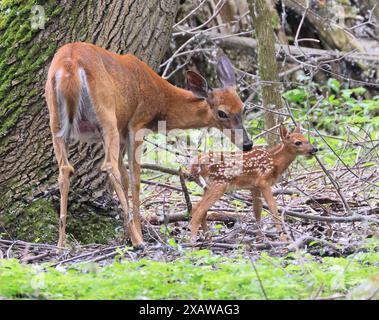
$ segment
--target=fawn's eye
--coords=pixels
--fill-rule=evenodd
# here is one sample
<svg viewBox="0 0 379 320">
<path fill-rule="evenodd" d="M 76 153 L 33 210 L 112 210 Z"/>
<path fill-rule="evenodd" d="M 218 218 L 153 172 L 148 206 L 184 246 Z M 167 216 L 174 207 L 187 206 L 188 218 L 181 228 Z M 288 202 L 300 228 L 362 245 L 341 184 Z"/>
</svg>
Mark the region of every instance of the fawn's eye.
<svg viewBox="0 0 379 320">
<path fill-rule="evenodd" d="M 218 113 L 218 117 L 222 119 L 227 119 L 228 117 L 228 115 L 223 111 L 219 110 Z"/>
<path fill-rule="evenodd" d="M 302 142 L 301 141 L 297 141 L 296 140 L 295 145 L 298 146 L 302 145 Z"/>
</svg>

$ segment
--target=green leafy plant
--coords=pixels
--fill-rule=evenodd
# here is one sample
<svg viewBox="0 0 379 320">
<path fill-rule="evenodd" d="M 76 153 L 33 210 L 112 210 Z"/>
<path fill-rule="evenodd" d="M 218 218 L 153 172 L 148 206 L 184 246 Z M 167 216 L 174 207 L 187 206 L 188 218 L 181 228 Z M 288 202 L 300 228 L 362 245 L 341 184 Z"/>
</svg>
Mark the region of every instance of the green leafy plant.
<svg viewBox="0 0 379 320">
<path fill-rule="evenodd" d="M 260 280 L 269 299 L 311 299 L 315 297 L 326 297 L 337 293 L 343 296 L 366 281 L 370 276 L 379 273 L 379 254 L 375 252 L 360 253 L 344 258 L 325 257 L 316 259 L 302 250 L 283 257 L 272 257 L 265 253 L 261 253 L 261 258 L 254 262 L 257 272 L 255 272 L 249 259 L 239 256 L 229 259 L 205 250 L 183 252 L 184 256 L 170 263 L 160 262 L 143 258 L 136 262 L 118 259 L 110 265 L 102 266 L 98 264 L 82 264 L 61 268 L 42 268 L 42 266 L 24 265 L 15 260 L 0 260 L 0 296 L 12 299 L 207 299 L 265 299 L 259 282 Z"/>
</svg>

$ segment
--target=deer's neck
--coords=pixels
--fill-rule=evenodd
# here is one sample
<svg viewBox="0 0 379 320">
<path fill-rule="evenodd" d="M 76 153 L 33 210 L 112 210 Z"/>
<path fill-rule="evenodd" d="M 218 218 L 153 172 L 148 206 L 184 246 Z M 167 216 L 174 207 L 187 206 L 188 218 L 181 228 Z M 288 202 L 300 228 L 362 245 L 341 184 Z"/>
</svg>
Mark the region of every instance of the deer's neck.
<svg viewBox="0 0 379 320">
<path fill-rule="evenodd" d="M 186 129 L 207 127 L 211 127 L 215 126 L 215 121 L 211 110 L 207 102 L 194 96 L 192 92 L 172 86 L 169 91 L 167 97 L 167 112 L 166 114 L 167 128 L 172 129 L 176 128 L 181 129 Z"/>
<path fill-rule="evenodd" d="M 274 165 L 276 169 L 278 176 L 282 174 L 283 172 L 287 170 L 291 163 L 295 160 L 296 156 L 296 154 L 295 154 L 288 149 L 284 144 L 280 144 L 280 145 L 274 147 L 270 149 L 269 150 L 272 156 L 274 161 Z"/>
</svg>

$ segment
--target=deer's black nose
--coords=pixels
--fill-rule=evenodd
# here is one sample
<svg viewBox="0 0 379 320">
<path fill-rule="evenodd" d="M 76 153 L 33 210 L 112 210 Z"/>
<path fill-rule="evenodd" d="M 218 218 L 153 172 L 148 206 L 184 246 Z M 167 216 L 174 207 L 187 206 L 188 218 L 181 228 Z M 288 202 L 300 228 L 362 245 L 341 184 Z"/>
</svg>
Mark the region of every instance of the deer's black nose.
<svg viewBox="0 0 379 320">
<path fill-rule="evenodd" d="M 253 145 L 253 143 L 251 142 L 246 142 L 248 143 L 244 143 L 243 146 L 243 151 L 250 151 L 252 149 Z"/>
</svg>

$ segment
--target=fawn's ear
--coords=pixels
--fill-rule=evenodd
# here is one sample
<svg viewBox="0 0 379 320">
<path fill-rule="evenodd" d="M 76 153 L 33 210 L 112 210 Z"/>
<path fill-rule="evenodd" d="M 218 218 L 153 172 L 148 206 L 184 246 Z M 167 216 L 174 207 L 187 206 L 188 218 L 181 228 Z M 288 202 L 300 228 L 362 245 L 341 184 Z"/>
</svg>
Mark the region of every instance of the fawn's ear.
<svg viewBox="0 0 379 320">
<path fill-rule="evenodd" d="M 280 130 L 280 136 L 282 141 L 283 141 L 287 140 L 289 135 L 288 131 L 284 125 L 282 123 L 280 126 L 279 132 Z"/>
<path fill-rule="evenodd" d="M 301 133 L 301 125 L 299 122 L 293 132 L 296 133 Z"/>
<path fill-rule="evenodd" d="M 197 97 L 202 99 L 206 99 L 208 96 L 208 87 L 207 82 L 202 76 L 197 73 L 193 71 L 187 71 L 186 80 L 187 78 L 187 88 Z"/>
</svg>

